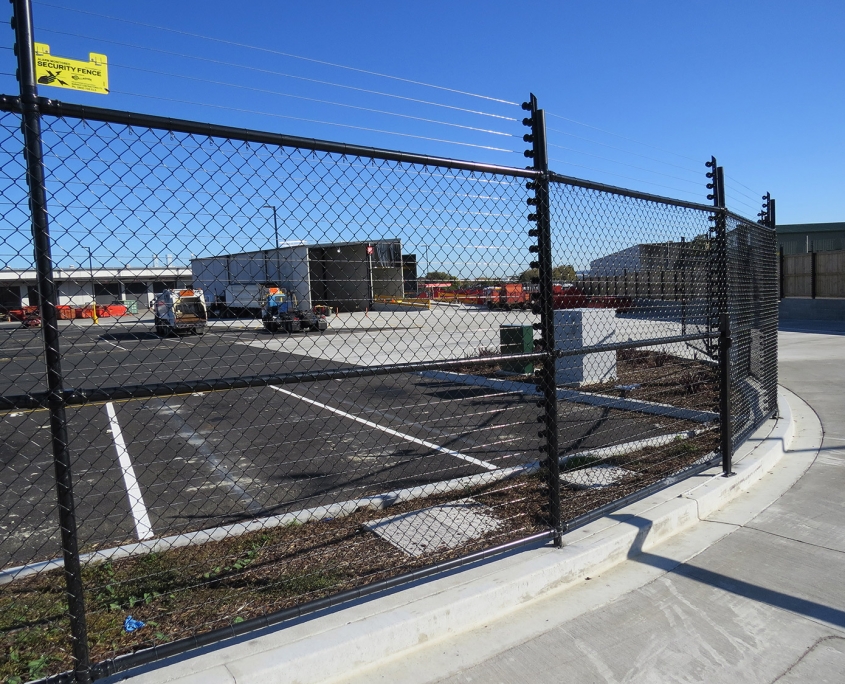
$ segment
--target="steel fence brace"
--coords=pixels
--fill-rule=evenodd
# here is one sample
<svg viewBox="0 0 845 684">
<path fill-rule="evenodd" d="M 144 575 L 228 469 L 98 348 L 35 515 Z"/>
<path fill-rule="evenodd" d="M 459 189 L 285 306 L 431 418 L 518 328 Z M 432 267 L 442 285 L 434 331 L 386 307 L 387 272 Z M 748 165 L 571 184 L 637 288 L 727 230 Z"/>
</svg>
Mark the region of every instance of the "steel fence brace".
<svg viewBox="0 0 845 684">
<path fill-rule="evenodd" d="M 530 267 L 539 271 L 539 298 L 534 309 L 540 316 L 540 323 L 533 326 L 541 333 L 541 343 L 545 355 L 539 375 L 539 391 L 543 393 L 543 398 L 537 405 L 545 410 L 538 420 L 544 426 L 538 435 L 547 441 L 541 448 L 545 453 L 545 472 L 548 478 L 550 515 L 550 522 L 553 532 L 555 546 L 561 547 L 563 530 L 561 515 L 560 486 L 560 471 L 558 457 L 558 424 L 557 395 L 555 381 L 555 354 L 553 295 L 553 273 L 547 149 L 544 110 L 538 109 L 536 96 L 531 93 L 529 101 L 522 104 L 522 108 L 532 114 L 522 121 L 532 132 L 523 136 L 524 141 L 532 144 L 532 149 L 524 151 L 525 156 L 533 159 L 533 169 L 541 174 L 537 179 L 527 183 L 527 188 L 534 191 L 534 196 L 526 201 L 535 208 L 527 217 L 537 225 L 529 231 L 529 236 L 537 238 L 537 244 L 529 246 L 529 251 L 537 255 L 537 261 L 532 261 Z"/>
<path fill-rule="evenodd" d="M 46 199 L 40 115 L 35 74 L 34 39 L 31 0 L 11 0 L 13 6 L 12 27 L 15 32 L 14 50 L 17 57 L 22 111 L 22 123 L 32 230 L 45 355 L 51 437 L 69 617 L 74 661 L 74 678 L 80 684 L 88 684 L 91 680 L 85 611 L 72 482 L 71 462 L 68 439 L 57 315 L 58 294 L 54 279 Z"/>
</svg>

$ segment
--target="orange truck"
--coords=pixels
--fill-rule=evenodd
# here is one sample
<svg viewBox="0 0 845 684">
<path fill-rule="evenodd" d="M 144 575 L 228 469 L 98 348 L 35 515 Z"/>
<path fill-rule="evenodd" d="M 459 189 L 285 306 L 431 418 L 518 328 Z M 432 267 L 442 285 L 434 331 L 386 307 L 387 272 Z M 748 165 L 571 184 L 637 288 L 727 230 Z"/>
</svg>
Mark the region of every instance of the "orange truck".
<svg viewBox="0 0 845 684">
<path fill-rule="evenodd" d="M 552 295 L 553 309 L 591 308 L 611 308 L 624 312 L 630 310 L 633 306 L 633 299 L 627 297 L 587 295 L 576 285 L 554 285 Z M 500 286 L 485 288 L 487 309 L 493 310 L 532 309 L 532 299 L 537 293 L 537 286 L 532 287 L 532 292 L 521 283 L 510 283 Z"/>
<path fill-rule="evenodd" d="M 488 292 L 486 302 L 487 308 L 491 310 L 496 309 L 508 310 L 517 309 L 525 309 L 531 307 L 531 295 L 524 287 L 522 283 L 508 283 L 501 286 L 487 288 Z"/>
</svg>

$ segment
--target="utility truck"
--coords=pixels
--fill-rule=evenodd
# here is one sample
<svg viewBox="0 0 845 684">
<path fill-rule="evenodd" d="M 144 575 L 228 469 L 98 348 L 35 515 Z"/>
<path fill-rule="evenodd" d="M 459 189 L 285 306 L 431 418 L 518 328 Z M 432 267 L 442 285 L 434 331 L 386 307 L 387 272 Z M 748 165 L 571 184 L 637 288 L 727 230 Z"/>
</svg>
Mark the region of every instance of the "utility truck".
<svg viewBox="0 0 845 684">
<path fill-rule="evenodd" d="M 205 332 L 208 316 L 202 290 L 194 289 L 173 290 L 167 289 L 160 294 L 156 295 L 153 306 L 155 330 L 156 334 L 162 337 L 166 337 L 172 333 L 189 333 L 201 335 Z"/>
<path fill-rule="evenodd" d="M 282 332 L 292 333 L 304 330 L 323 331 L 327 329 L 328 325 L 325 315 L 312 310 L 298 308 L 296 296 L 283 288 L 273 287 L 265 287 L 263 291 L 262 320 L 265 329 L 271 333 Z"/>
</svg>

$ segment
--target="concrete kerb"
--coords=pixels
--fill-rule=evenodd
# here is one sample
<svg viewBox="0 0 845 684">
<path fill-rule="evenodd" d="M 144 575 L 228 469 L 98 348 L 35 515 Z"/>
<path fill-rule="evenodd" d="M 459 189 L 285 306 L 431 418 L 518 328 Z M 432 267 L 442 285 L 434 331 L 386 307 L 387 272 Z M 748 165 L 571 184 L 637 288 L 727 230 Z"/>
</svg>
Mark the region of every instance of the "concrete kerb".
<svg viewBox="0 0 845 684">
<path fill-rule="evenodd" d="M 262 681 L 267 684 L 328 682 L 415 647 L 429 640 L 440 639 L 486 624 L 551 591 L 561 590 L 588 576 L 595 575 L 682 532 L 754 484 L 782 457 L 792 441 L 794 430 L 792 410 L 782 393 L 779 398 L 780 419 L 765 424 L 736 454 L 735 477 L 723 478 L 718 467 L 682 482 L 564 536 L 564 549 L 543 547 L 442 577 L 260 636 L 210 649 L 193 658 L 190 654 L 107 679 L 114 682 L 132 677 L 134 684 L 169 682 L 214 684 Z"/>
</svg>

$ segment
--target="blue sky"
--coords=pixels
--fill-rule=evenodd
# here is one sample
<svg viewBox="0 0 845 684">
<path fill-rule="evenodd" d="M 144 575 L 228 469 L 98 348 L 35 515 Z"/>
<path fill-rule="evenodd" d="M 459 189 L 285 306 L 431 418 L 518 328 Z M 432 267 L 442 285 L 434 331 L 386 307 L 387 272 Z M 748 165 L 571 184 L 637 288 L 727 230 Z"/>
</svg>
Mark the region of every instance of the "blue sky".
<svg viewBox="0 0 845 684">
<path fill-rule="evenodd" d="M 533 91 L 548 114 L 551 167 L 562 173 L 705 203 L 704 162 L 713 153 L 726 169 L 729 207 L 754 218 L 765 190 L 777 198 L 779 223 L 842 221 L 845 88 L 845 3 L 830 1 L 698 1 L 513 3 L 509 2 L 274 2 L 259 0 L 231 3 L 187 0 L 117 3 L 100 0 L 34 0 L 36 39 L 49 44 L 54 55 L 84 59 L 91 50 L 109 55 L 111 94 L 106 97 L 42 86 L 41 95 L 67 101 L 524 167 L 520 103 Z M 14 71 L 14 57 L 9 49 L 0 52 L 7 74 Z M 2 92 L 16 93 L 15 78 L 2 74 Z M 7 29 L 7 48 L 14 34 Z"/>
<path fill-rule="evenodd" d="M 845 85 L 845 3 L 833 1 L 589 2 L 294 2 L 246 1 L 239 4 L 188 0 L 117 3 L 93 0 L 34 2 L 37 40 L 49 43 L 54 54 L 84 59 L 91 50 L 109 55 L 113 95 L 99 96 L 43 87 L 42 94 L 59 99 L 515 165 L 525 164 L 520 155 L 279 117 L 297 117 L 521 151 L 523 144 L 515 138 L 275 95 L 271 91 L 521 135 L 517 122 L 193 59 L 187 55 L 511 117 L 523 115 L 514 106 L 241 47 L 241 43 L 518 102 L 534 91 L 547 111 L 596 128 L 549 116 L 552 166 L 560 172 L 691 199 L 702 198 L 695 173 L 711 153 L 727 168 L 729 197 L 737 210 L 747 214 L 756 209 L 757 196 L 768 189 L 779 201 L 779 222 L 844 220 L 839 201 L 843 188 Z M 144 27 L 139 22 L 231 41 L 227 44 Z M 119 45 L 115 42 L 180 53 L 183 57 Z M 3 92 L 15 92 L 15 80 L 3 75 Z M 13 70 L 12 53 L 4 51 L 9 73 Z M 107 15 L 139 23 L 112 21 L 96 15 Z M 93 13 L 63 11 L 62 6 Z"/>
</svg>

